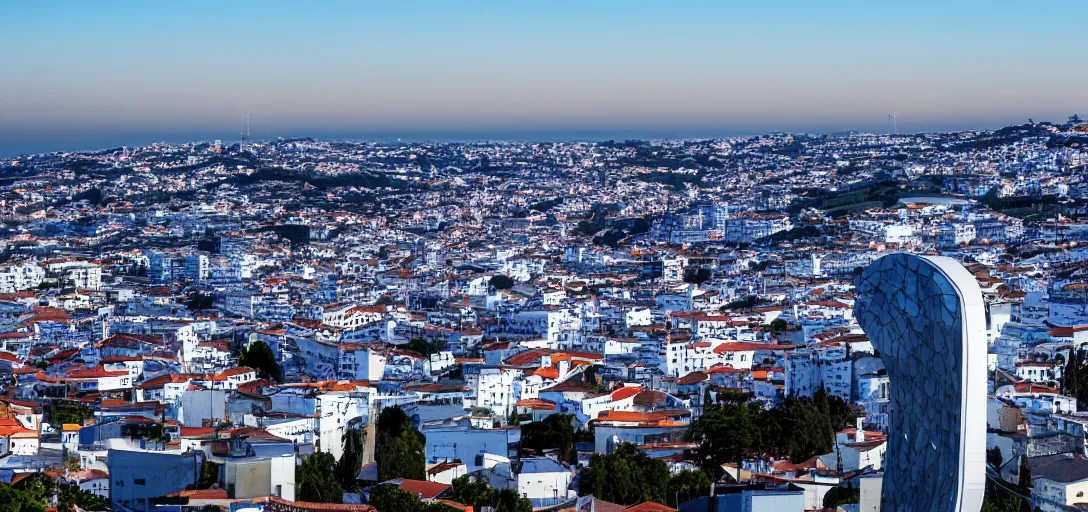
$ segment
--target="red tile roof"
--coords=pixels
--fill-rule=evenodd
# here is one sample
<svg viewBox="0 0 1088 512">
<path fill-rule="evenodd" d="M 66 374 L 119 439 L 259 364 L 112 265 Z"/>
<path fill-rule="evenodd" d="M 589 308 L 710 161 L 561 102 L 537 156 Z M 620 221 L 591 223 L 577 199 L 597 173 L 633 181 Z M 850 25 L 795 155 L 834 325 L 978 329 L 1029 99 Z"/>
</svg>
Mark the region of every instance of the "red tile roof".
<svg viewBox="0 0 1088 512">
<path fill-rule="evenodd" d="M 624 509 L 624 512 L 679 512 L 675 509 L 655 502 L 648 502 L 650 501 Z"/>
<path fill-rule="evenodd" d="M 625 386 L 612 392 L 611 397 L 611 401 L 620 401 L 638 395 L 643 389 L 639 386 Z"/>
<path fill-rule="evenodd" d="M 791 350 L 799 347 L 795 345 L 776 345 L 760 343 L 738 342 L 730 342 L 728 343 L 723 343 L 714 349 L 714 352 L 719 354 L 729 352 L 768 350 Z"/>
<path fill-rule="evenodd" d="M 398 485 L 399 489 L 418 494 L 424 499 L 432 499 L 447 490 L 453 488 L 449 485 L 436 482 L 423 481 L 419 480 L 403 479 Z"/>
<path fill-rule="evenodd" d="M 265 503 L 269 505 L 265 510 L 282 511 L 290 510 L 297 511 L 331 512 L 378 512 L 372 505 L 350 504 L 341 504 L 295 501 L 290 501 L 274 496 L 267 496 L 269 497 L 256 498 L 251 502 L 256 503 Z"/>
</svg>

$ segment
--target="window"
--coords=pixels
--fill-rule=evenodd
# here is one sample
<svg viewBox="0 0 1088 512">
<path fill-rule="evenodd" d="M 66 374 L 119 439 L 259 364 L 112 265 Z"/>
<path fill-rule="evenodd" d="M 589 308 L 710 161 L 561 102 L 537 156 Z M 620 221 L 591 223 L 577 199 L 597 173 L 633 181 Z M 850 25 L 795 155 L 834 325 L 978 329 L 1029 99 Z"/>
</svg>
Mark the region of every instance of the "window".
<svg viewBox="0 0 1088 512">
<path fill-rule="evenodd" d="M 141 486 L 145 485 L 145 479 L 141 478 L 136 478 L 138 479 L 134 479 L 133 483 L 136 485 L 141 485 Z"/>
</svg>

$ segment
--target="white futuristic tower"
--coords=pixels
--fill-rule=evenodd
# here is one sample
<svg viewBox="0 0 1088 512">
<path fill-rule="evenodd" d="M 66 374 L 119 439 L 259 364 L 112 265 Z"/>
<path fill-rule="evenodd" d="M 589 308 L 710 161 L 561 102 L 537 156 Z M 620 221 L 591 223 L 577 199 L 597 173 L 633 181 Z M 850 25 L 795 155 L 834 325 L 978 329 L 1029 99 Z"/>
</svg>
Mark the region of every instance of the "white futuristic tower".
<svg viewBox="0 0 1088 512">
<path fill-rule="evenodd" d="M 859 277 L 855 314 L 886 366 L 890 382 L 889 436 L 882 490 L 882 510 L 929 512 L 977 512 L 981 509 L 985 482 L 986 398 L 987 386 L 985 314 L 981 291 L 974 277 L 954 259 L 943 257 L 924 257 L 897 252 L 876 260 Z"/>
</svg>

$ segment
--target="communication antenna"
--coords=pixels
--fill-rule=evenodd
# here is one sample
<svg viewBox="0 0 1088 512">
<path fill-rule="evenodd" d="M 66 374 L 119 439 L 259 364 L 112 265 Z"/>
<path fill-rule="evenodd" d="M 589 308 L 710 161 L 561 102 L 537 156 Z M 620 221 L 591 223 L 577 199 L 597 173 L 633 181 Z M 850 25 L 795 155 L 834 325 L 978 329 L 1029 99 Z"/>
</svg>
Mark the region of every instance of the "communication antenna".
<svg viewBox="0 0 1088 512">
<path fill-rule="evenodd" d="M 248 139 L 251 135 L 250 128 L 250 112 L 248 109 L 246 112 L 246 136 Z"/>
<path fill-rule="evenodd" d="M 897 114 L 888 114 L 888 119 L 892 134 L 898 134 L 897 121 L 900 116 Z"/>
</svg>

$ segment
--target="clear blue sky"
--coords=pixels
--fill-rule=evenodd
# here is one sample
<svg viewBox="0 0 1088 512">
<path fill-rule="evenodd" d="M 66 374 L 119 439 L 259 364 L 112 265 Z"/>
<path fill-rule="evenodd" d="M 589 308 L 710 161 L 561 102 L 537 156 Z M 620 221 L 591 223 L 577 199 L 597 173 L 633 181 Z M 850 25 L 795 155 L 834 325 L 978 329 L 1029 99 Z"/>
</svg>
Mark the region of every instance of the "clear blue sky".
<svg viewBox="0 0 1088 512">
<path fill-rule="evenodd" d="M 1071 113 L 1088 114 L 1088 71 L 1082 56 L 1088 45 L 1088 1 L 825 2 L 799 1 L 727 2 L 472 2 L 260 1 L 112 2 L 7 0 L 0 3 L 0 155 L 59 149 L 83 149 L 162 140 L 235 139 L 244 126 L 246 109 L 252 111 L 253 136 L 504 138 L 751 134 L 773 130 L 834 131 L 852 129 L 885 130 L 888 113 L 899 113 L 904 131 L 942 130 L 1064 118 Z"/>
</svg>

